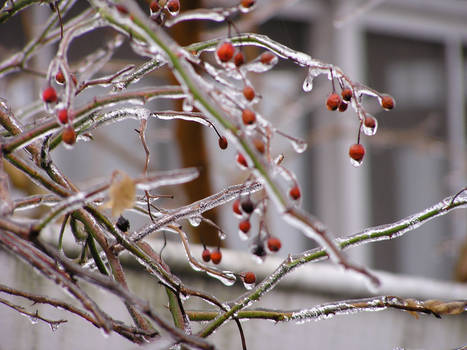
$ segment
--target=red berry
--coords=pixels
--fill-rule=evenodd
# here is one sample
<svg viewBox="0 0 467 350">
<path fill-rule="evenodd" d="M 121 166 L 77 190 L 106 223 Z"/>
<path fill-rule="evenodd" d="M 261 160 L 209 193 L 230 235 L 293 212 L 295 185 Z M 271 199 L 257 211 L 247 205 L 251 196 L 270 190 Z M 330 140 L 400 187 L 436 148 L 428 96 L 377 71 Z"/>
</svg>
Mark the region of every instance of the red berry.
<svg viewBox="0 0 467 350">
<path fill-rule="evenodd" d="M 256 281 L 256 277 L 254 273 L 250 271 L 251 272 L 245 272 L 243 278 L 245 283 L 248 284 L 254 284 Z"/>
<path fill-rule="evenodd" d="M 234 57 L 234 63 L 236 67 L 238 67 L 244 64 L 244 60 L 245 61 L 243 53 L 239 51 L 239 52 L 236 53 Z"/>
<path fill-rule="evenodd" d="M 218 141 L 219 147 L 224 150 L 228 147 L 228 142 L 225 136 L 223 136 L 218 139 Z"/>
<path fill-rule="evenodd" d="M 364 125 L 368 128 L 372 129 L 375 128 L 376 124 L 376 120 L 372 117 L 370 116 L 366 116 L 364 120 Z"/>
<path fill-rule="evenodd" d="M 255 92 L 253 88 L 251 86 L 247 85 L 246 85 L 243 90 L 243 94 L 245 98 L 249 101 L 251 101 L 253 100 L 255 96 Z"/>
<path fill-rule="evenodd" d="M 211 253 L 211 259 L 214 264 L 219 264 L 221 262 L 222 258 L 222 254 L 220 250 L 218 249 Z"/>
<path fill-rule="evenodd" d="M 233 45 L 229 42 L 225 42 L 221 44 L 217 50 L 217 55 L 220 61 L 223 62 L 227 62 L 232 59 L 233 55 L 234 55 L 235 49 Z"/>
<path fill-rule="evenodd" d="M 62 71 L 60 71 L 56 74 L 55 78 L 57 82 L 58 83 L 63 84 L 65 81 L 65 77 Z"/>
<path fill-rule="evenodd" d="M 387 110 L 393 109 L 395 104 L 394 101 L 394 100 L 391 96 L 387 95 L 382 95 L 381 99 L 381 103 L 380 101 L 382 107 Z"/>
<path fill-rule="evenodd" d="M 260 57 L 260 62 L 264 64 L 271 64 L 272 62 L 276 57 L 273 53 L 269 52 L 264 52 Z"/>
<path fill-rule="evenodd" d="M 255 138 L 253 139 L 253 143 L 255 147 L 258 151 L 259 153 L 263 154 L 265 151 L 265 146 L 264 142 L 261 139 Z"/>
<path fill-rule="evenodd" d="M 65 143 L 69 145 L 73 145 L 76 141 L 76 133 L 73 128 L 73 127 L 69 125 L 65 127 L 62 132 L 62 139 Z"/>
<path fill-rule="evenodd" d="M 66 124 L 68 121 L 68 111 L 67 109 L 63 109 L 58 112 L 58 118 L 61 124 Z"/>
<path fill-rule="evenodd" d="M 128 9 L 124 6 L 120 4 L 118 4 L 117 3 L 116 8 L 120 13 L 125 15 L 129 13 Z"/>
<path fill-rule="evenodd" d="M 49 87 L 45 89 L 42 94 L 43 101 L 47 102 L 48 103 L 56 102 L 57 100 L 57 95 L 55 90 L 53 87 Z"/>
<path fill-rule="evenodd" d="M 158 2 L 157 0 L 153 0 L 152 2 L 151 0 L 150 7 L 149 5 L 151 11 L 154 12 L 155 12 L 159 11 L 160 7 Z"/>
<path fill-rule="evenodd" d="M 211 253 L 209 249 L 207 248 L 205 248 L 202 253 L 202 257 L 203 261 L 208 262 L 211 260 Z"/>
<path fill-rule="evenodd" d="M 179 0 L 169 0 L 167 4 L 167 8 L 170 12 L 174 13 L 179 11 L 180 9 L 180 4 Z"/>
<path fill-rule="evenodd" d="M 240 165 L 244 167 L 248 167 L 247 161 L 246 160 L 242 154 L 238 152 L 236 160 Z"/>
<path fill-rule="evenodd" d="M 345 101 L 350 101 L 352 97 L 353 94 L 351 89 L 347 88 L 343 89 L 341 93 L 342 97 Z"/>
<path fill-rule="evenodd" d="M 249 125 L 253 124 L 256 120 L 256 116 L 254 112 L 249 109 L 244 109 L 242 113 L 242 120 L 244 124 Z"/>
<path fill-rule="evenodd" d="M 279 251 L 281 247 L 281 242 L 278 238 L 274 237 L 270 237 L 267 242 L 268 247 L 270 251 L 275 252 Z"/>
<path fill-rule="evenodd" d="M 247 198 L 247 199 L 241 202 L 241 207 L 244 212 L 248 214 L 250 214 L 254 211 L 255 207 L 254 203 L 250 200 L 252 199 Z"/>
<path fill-rule="evenodd" d="M 289 194 L 292 199 L 297 200 L 301 197 L 301 194 L 298 186 L 294 186 L 291 190 L 290 188 Z"/>
<path fill-rule="evenodd" d="M 349 104 L 343 101 L 341 101 L 339 105 L 338 110 L 339 112 L 343 112 L 347 110 L 348 105 Z"/>
<path fill-rule="evenodd" d="M 239 224 L 239 228 L 242 232 L 247 233 L 248 233 L 251 227 L 250 221 L 248 219 L 241 221 Z"/>
<path fill-rule="evenodd" d="M 326 107 L 327 105 L 328 110 L 335 111 L 339 106 L 341 102 L 341 99 L 337 93 L 333 93 L 329 95 L 326 102 Z"/>
<path fill-rule="evenodd" d="M 360 144 L 353 144 L 349 149 L 349 156 L 356 161 L 359 162 L 363 159 L 365 152 L 364 146 Z"/>
<path fill-rule="evenodd" d="M 241 6 L 246 8 L 250 8 L 251 7 L 255 4 L 255 0 L 242 0 L 241 2 Z"/>
<path fill-rule="evenodd" d="M 234 213 L 239 214 L 237 215 L 242 215 L 242 213 L 240 209 L 240 200 L 238 199 L 234 201 L 233 205 L 233 209 Z"/>
</svg>

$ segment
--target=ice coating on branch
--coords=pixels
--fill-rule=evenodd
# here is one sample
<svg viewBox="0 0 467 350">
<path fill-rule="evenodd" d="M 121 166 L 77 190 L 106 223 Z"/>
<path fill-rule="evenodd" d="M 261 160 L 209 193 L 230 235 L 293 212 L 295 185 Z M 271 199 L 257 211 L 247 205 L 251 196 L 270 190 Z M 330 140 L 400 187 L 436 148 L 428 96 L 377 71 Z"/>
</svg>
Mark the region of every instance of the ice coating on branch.
<svg viewBox="0 0 467 350">
<path fill-rule="evenodd" d="M 80 132 L 88 130 L 92 130 L 96 128 L 105 124 L 115 123 L 129 118 L 138 120 L 147 119 L 152 114 L 147 108 L 139 107 L 124 107 L 117 110 L 113 110 L 108 112 L 96 112 L 96 117 L 88 119 L 81 127 Z M 140 103 L 139 99 L 132 102 Z M 109 107 L 108 103 L 105 107 Z"/>
<path fill-rule="evenodd" d="M 308 70 L 307 76 L 306 76 L 302 87 L 305 92 L 309 92 L 312 90 L 313 86 L 313 82 L 314 78 L 324 73 L 324 69 L 319 68 L 315 67 L 310 67 Z"/>
<path fill-rule="evenodd" d="M 222 271 L 222 274 L 217 274 L 212 272 L 208 270 L 207 273 L 210 276 L 217 279 L 227 286 L 231 286 L 235 284 L 236 280 L 236 275 L 228 271 Z"/>
<path fill-rule="evenodd" d="M 132 239 L 136 240 L 140 240 L 150 233 L 160 229 L 165 226 L 176 222 L 180 220 L 189 218 L 203 213 L 218 206 L 222 205 L 234 199 L 238 198 L 239 195 L 253 193 L 259 191 L 263 186 L 258 182 L 254 182 L 244 186 L 244 184 L 231 186 L 224 190 L 213 195 L 191 204 L 174 210 L 168 211 L 168 214 L 158 219 L 153 223 L 147 225 L 142 229 L 132 235 Z"/>
<path fill-rule="evenodd" d="M 212 124 L 208 121 L 204 115 L 204 114 L 198 112 L 186 113 L 179 112 L 175 111 L 166 111 L 162 112 L 156 112 L 152 114 L 154 116 L 159 119 L 166 120 L 173 120 L 178 119 L 195 122 L 199 123 L 205 126 L 212 127 Z"/>
<path fill-rule="evenodd" d="M 163 186 L 174 185 L 185 183 L 191 181 L 199 176 L 199 170 L 196 168 L 184 168 L 186 169 L 164 171 L 162 172 L 150 173 L 144 178 L 135 180 L 136 188 L 140 190 L 147 191 Z"/>
<path fill-rule="evenodd" d="M 166 27 L 170 27 L 178 23 L 183 21 L 202 20 L 206 21 L 223 22 L 227 18 L 239 11 L 235 6 L 230 8 L 224 8 L 200 9 L 185 11 L 177 17 L 170 19 L 165 22 Z"/>
<path fill-rule="evenodd" d="M 445 215 L 448 209 L 457 208 L 463 208 L 467 207 L 467 191 L 464 190 L 453 199 L 453 196 L 447 197 L 434 205 L 422 211 L 390 224 L 369 228 L 359 233 L 343 238 L 336 239 L 336 242 L 344 249 L 349 246 L 355 246 L 360 244 L 392 239 L 400 237 L 406 233 L 419 227 L 421 224 L 440 216 Z"/>
<path fill-rule="evenodd" d="M 351 301 L 345 301 L 333 303 L 329 303 L 319 306 L 294 312 L 288 320 L 296 320 L 298 325 L 313 320 L 317 321 L 324 319 L 328 319 L 336 315 L 344 315 L 364 311 L 380 311 L 386 309 L 385 302 L 386 297 L 374 298 L 376 299 L 362 301 L 360 300 L 358 304 Z"/>
</svg>

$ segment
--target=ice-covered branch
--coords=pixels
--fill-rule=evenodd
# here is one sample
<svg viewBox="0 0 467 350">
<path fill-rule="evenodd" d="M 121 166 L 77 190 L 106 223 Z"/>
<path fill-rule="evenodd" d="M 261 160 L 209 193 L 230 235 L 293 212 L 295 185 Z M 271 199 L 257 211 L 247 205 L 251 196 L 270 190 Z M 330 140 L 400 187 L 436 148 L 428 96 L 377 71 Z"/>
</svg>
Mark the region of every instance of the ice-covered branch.
<svg viewBox="0 0 467 350">
<path fill-rule="evenodd" d="M 309 321 L 327 319 L 337 315 L 347 315 L 362 312 L 369 312 L 380 311 L 388 309 L 395 309 L 407 311 L 417 318 L 419 313 L 432 315 L 439 318 L 444 315 L 454 315 L 463 313 L 467 311 L 467 300 L 453 301 L 429 300 L 423 301 L 392 296 L 378 296 L 371 298 L 348 300 L 322 304 L 308 309 L 289 311 L 262 309 L 255 309 L 239 311 L 236 315 L 240 319 L 263 319 L 272 320 L 278 322 L 287 322 L 294 321 L 300 324 Z M 187 314 L 192 321 L 210 321 L 214 319 L 218 316 L 218 312 L 208 311 L 194 311 L 188 310 Z"/>
</svg>

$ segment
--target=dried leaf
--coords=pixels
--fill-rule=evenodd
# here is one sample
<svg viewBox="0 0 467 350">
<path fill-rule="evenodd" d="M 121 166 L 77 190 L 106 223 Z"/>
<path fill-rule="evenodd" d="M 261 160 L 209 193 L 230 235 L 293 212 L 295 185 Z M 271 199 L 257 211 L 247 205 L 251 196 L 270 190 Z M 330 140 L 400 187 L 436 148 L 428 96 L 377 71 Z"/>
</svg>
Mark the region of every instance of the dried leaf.
<svg viewBox="0 0 467 350">
<path fill-rule="evenodd" d="M 460 314 L 464 312 L 466 307 L 467 302 L 455 302 L 457 301 L 449 302 L 444 302 L 437 300 L 427 300 L 424 304 L 426 308 L 430 309 L 432 311 L 437 314 L 441 314 L 450 315 Z"/>
<path fill-rule="evenodd" d="M 113 182 L 109 189 L 109 201 L 104 204 L 104 207 L 112 209 L 112 216 L 116 217 L 120 216 L 125 209 L 133 208 L 136 194 L 136 189 L 134 181 L 130 177 L 124 173 L 120 173 L 122 177 L 118 180 Z"/>
</svg>

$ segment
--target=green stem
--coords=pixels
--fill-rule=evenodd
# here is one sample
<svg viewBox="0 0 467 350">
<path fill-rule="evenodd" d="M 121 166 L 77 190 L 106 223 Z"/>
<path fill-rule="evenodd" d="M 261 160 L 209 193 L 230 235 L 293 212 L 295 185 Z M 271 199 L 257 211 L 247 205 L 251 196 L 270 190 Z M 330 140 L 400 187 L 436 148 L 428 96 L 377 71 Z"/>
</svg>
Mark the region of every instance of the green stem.
<svg viewBox="0 0 467 350">
<path fill-rule="evenodd" d="M 168 297 L 169 303 L 169 309 L 171 313 L 173 318 L 174 324 L 177 328 L 184 329 L 185 329 L 185 324 L 184 320 L 183 311 L 180 305 L 179 300 L 176 295 L 171 289 L 166 287 L 166 292 Z"/>
<path fill-rule="evenodd" d="M 91 255 L 96 264 L 97 267 L 100 272 L 105 275 L 108 275 L 107 269 L 106 269 L 105 265 L 100 257 L 99 252 L 97 249 L 95 242 L 92 236 L 93 235 L 88 235 L 87 242 Z"/>
</svg>

